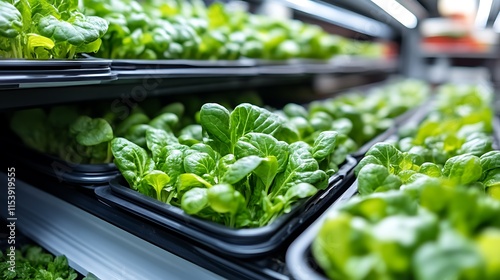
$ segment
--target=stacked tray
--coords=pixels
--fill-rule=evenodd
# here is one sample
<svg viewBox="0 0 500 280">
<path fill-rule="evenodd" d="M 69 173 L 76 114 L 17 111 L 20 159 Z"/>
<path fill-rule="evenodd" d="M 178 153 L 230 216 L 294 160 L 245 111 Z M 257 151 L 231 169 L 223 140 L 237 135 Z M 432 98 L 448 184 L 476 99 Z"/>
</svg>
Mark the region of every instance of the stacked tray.
<svg viewBox="0 0 500 280">
<path fill-rule="evenodd" d="M 117 76 L 111 70 L 111 60 L 89 59 L 67 60 L 31 60 L 13 59 L 11 60 L 0 60 L 0 89 L 11 89 L 22 88 L 45 87 L 74 86 L 80 85 L 99 84 L 104 82 L 116 80 Z"/>
<path fill-rule="evenodd" d="M 53 178 L 63 185 L 69 185 L 92 190 L 98 186 L 107 185 L 110 180 L 118 175 L 119 171 L 113 163 L 103 164 L 85 164 L 69 162 L 57 157 L 36 151 L 18 143 L 9 142 L 8 145 L 10 148 L 6 150 L 7 155 L 13 158 L 17 161 L 34 170 Z"/>
<path fill-rule="evenodd" d="M 187 214 L 179 208 L 169 205 L 146 196 L 129 188 L 120 175 L 111 181 L 110 186 L 99 187 L 94 190 L 98 199 L 105 203 L 152 222 L 164 229 L 178 233 L 199 245 L 229 257 L 246 258 L 253 258 L 267 255 L 283 247 L 284 243 L 306 226 L 311 222 L 342 193 L 352 177 L 352 172 L 357 162 L 354 158 L 348 157 L 337 173 L 330 178 L 328 187 L 295 207 L 291 212 L 281 216 L 269 225 L 260 228 L 234 229 L 230 228 L 194 217 Z"/>
<path fill-rule="evenodd" d="M 138 79 L 149 78 L 153 76 L 163 78 L 189 78 L 212 77 L 249 77 L 258 75 L 255 64 L 252 60 L 224 61 L 192 60 L 145 60 L 123 59 L 118 59 L 111 62 L 111 68 L 116 75 L 121 79 L 131 80 Z"/>
<path fill-rule="evenodd" d="M 147 77 L 154 75 L 171 78 L 188 77 L 205 77 L 222 76 L 237 77 L 281 75 L 338 74 L 347 74 L 374 71 L 390 71 L 396 69 L 395 62 L 384 58 L 370 58 L 343 56 L 339 56 L 329 60 L 310 59 L 269 60 L 261 59 L 249 59 L 245 58 L 237 60 L 191 60 L 185 59 L 163 60 L 125 59 L 115 59 L 111 60 L 111 69 L 119 78 L 128 80 Z M 96 60 L 100 59 L 87 56 L 88 57 Z"/>
</svg>

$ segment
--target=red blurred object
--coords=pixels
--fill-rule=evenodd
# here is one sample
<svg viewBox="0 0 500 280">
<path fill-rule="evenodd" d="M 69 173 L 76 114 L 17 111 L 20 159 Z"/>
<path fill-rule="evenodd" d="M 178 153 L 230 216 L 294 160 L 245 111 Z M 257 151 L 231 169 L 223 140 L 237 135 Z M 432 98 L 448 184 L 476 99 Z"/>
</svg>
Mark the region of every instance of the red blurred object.
<svg viewBox="0 0 500 280">
<path fill-rule="evenodd" d="M 422 38 L 422 49 L 429 52 L 442 52 L 453 53 L 476 52 L 485 52 L 489 50 L 489 47 L 483 43 L 470 36 L 460 37 L 438 36 L 433 37 Z"/>
<path fill-rule="evenodd" d="M 386 42 L 385 44 L 384 42 L 383 56 L 386 58 L 394 58 L 398 57 L 399 53 L 399 49 L 397 44 L 393 42 Z"/>
<path fill-rule="evenodd" d="M 425 51 L 434 52 L 445 52 L 449 53 L 458 52 L 462 53 L 465 52 L 484 52 L 489 50 L 488 46 L 481 42 L 470 36 L 460 37 L 438 36 L 423 38 L 422 43 L 422 47 Z"/>
</svg>

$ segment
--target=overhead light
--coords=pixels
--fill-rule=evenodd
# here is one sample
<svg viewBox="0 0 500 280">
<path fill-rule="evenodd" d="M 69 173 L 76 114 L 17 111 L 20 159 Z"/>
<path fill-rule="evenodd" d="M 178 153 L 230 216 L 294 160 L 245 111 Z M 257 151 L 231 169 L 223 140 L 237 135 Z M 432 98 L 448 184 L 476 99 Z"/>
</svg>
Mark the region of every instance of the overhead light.
<svg viewBox="0 0 500 280">
<path fill-rule="evenodd" d="M 492 5 L 492 0 L 480 0 L 478 9 L 475 20 L 475 26 L 479 28 L 486 28 Z"/>
<path fill-rule="evenodd" d="M 290 8 L 334 24 L 367 35 L 377 37 L 392 37 L 392 29 L 386 24 L 373 19 L 330 4 L 318 1 L 306 0 L 276 0 L 285 4 Z"/>
<path fill-rule="evenodd" d="M 493 29 L 498 33 L 500 33 L 500 12 L 499 12 L 495 20 L 493 25 Z"/>
<path fill-rule="evenodd" d="M 391 16 L 406 27 L 412 29 L 416 27 L 418 22 L 417 17 L 402 5 L 395 0 L 370 0 Z"/>
</svg>

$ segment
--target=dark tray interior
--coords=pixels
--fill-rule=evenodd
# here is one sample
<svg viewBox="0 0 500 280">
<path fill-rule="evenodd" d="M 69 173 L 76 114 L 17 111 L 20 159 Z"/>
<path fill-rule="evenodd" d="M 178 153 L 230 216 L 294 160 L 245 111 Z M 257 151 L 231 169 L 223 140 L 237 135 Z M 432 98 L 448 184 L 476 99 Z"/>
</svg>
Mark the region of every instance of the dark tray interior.
<svg viewBox="0 0 500 280">
<path fill-rule="evenodd" d="M 264 255 L 278 249 L 289 236 L 293 232 L 310 221 L 318 211 L 333 202 L 335 195 L 342 191 L 357 162 L 354 158 L 349 157 L 344 165 L 340 168 L 339 172 L 330 178 L 330 183 L 327 189 L 319 192 L 312 197 L 294 207 L 290 213 L 284 214 L 269 225 L 260 228 L 238 229 L 233 229 L 186 214 L 179 208 L 163 203 L 133 190 L 124 185 L 121 176 L 112 180 L 110 186 L 96 188 L 96 194 L 100 200 L 142 217 L 159 225 L 182 234 L 194 241 L 227 255 L 242 258 L 249 258 Z"/>
<path fill-rule="evenodd" d="M 8 155 L 15 158 L 29 167 L 42 173 L 57 179 L 61 183 L 66 183 L 87 188 L 107 184 L 113 178 L 117 176 L 119 172 L 114 163 L 100 164 L 82 164 L 65 161 L 57 157 L 39 152 L 24 145 L 20 141 L 14 142 L 18 138 L 13 136 L 8 138 L 7 144 L 10 148 L 5 151 Z"/>
</svg>

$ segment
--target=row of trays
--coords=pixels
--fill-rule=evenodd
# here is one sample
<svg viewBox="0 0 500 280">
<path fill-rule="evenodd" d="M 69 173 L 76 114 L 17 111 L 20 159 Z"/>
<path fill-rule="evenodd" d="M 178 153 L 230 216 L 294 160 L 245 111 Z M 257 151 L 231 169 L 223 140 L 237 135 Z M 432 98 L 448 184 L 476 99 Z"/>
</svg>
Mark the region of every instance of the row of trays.
<svg viewBox="0 0 500 280">
<path fill-rule="evenodd" d="M 110 60 L 91 58 L 72 60 L 0 60 L 0 89 L 67 86 L 78 85 L 99 84 L 118 80 L 127 81 L 148 78 L 152 76 L 170 78 L 177 78 L 181 77 L 188 78 L 221 76 L 242 77 L 250 77 L 262 75 L 296 75 L 330 73 L 360 73 L 375 70 L 380 71 L 393 69 L 395 65 L 393 60 L 340 56 L 327 61 L 299 59 L 283 61 L 269 61 L 245 59 L 234 61 L 159 60 Z"/>
<path fill-rule="evenodd" d="M 293 279 L 328 279 L 311 256 L 311 245 L 329 212 L 334 210 L 343 203 L 357 194 L 357 183 L 354 179 L 353 172 L 354 168 L 365 152 L 361 148 L 356 157 L 350 156 L 342 166 L 338 173 L 331 177 L 328 188 L 294 209 L 291 213 L 283 216 L 269 226 L 257 229 L 251 229 L 233 230 L 188 216 L 181 211 L 168 206 L 130 190 L 123 181 L 122 176 L 114 176 L 108 184 L 92 187 L 91 191 L 99 201 L 121 211 L 126 215 L 131 215 L 154 225 L 160 229 L 180 235 L 195 246 L 208 249 L 215 254 L 221 255 L 225 258 L 251 263 L 256 259 L 266 257 L 277 251 L 285 251 L 287 272 Z M 400 122 L 368 144 L 370 146 L 375 142 L 381 142 L 391 139 L 402 125 L 417 124 L 426 113 L 425 106 L 403 117 L 404 122 Z M 500 122 L 496 117 L 493 124 L 494 128 L 494 148 L 498 149 L 500 145 Z M 140 235 L 138 236 L 156 244 L 162 240 L 152 240 Z"/>
<path fill-rule="evenodd" d="M 395 133 L 399 125 L 420 114 L 424 105 L 407 112 L 396 119 L 394 125 L 364 145 L 357 151 L 349 155 L 336 174 L 330 177 L 328 187 L 296 206 L 288 213 L 281 216 L 270 225 L 258 228 L 242 229 L 233 229 L 188 215 L 179 208 L 165 204 L 131 189 L 122 177 L 114 164 L 73 164 L 54 157 L 39 153 L 14 143 L 9 144 L 13 148 L 6 151 L 25 166 L 56 181 L 62 186 L 71 186 L 96 196 L 101 202 L 152 223 L 161 228 L 181 235 L 197 245 L 227 257 L 245 259 L 252 259 L 265 256 L 283 249 L 298 233 L 310 224 L 344 192 L 353 181 L 353 169 L 371 146 L 376 143 L 383 141 Z"/>
</svg>

